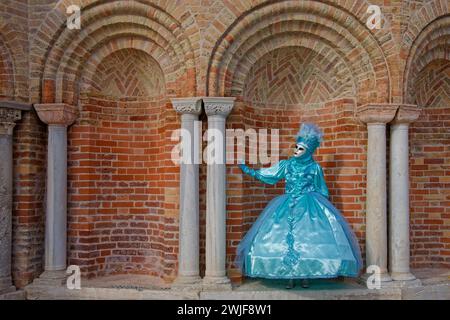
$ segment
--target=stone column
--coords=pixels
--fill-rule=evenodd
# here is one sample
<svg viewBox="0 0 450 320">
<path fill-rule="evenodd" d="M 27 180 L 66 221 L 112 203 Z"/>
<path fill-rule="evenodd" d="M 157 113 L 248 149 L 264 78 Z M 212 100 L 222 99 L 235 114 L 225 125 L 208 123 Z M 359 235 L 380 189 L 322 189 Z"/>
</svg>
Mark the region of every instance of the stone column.
<svg viewBox="0 0 450 320">
<path fill-rule="evenodd" d="M 41 282 L 48 284 L 61 284 L 65 278 L 67 249 L 67 143 L 67 127 L 75 121 L 77 116 L 77 111 L 76 107 L 65 104 L 38 104 L 34 106 L 40 119 L 48 125 L 48 139 L 46 207 L 45 242 L 45 271 L 40 277 Z"/>
<path fill-rule="evenodd" d="M 396 116 L 391 124 L 390 149 L 390 204 L 389 208 L 390 236 L 390 251 L 389 249 L 390 270 L 392 279 L 398 281 L 410 281 L 416 279 L 410 270 L 409 213 L 409 141 L 408 136 L 409 124 L 417 120 L 420 114 L 420 109 L 415 106 L 409 105 L 401 105 L 398 109 Z"/>
<path fill-rule="evenodd" d="M 226 153 L 226 131 L 225 127 L 226 123 L 226 119 L 233 107 L 235 98 L 215 97 L 208 97 L 203 99 L 205 110 L 208 117 L 208 126 L 207 167 L 207 193 L 206 216 L 206 267 L 205 276 L 203 280 L 204 287 L 209 288 L 214 288 L 231 289 L 230 281 L 226 274 Z"/>
<path fill-rule="evenodd" d="M 21 110 L 7 106 L 0 102 L 0 294 L 16 290 L 12 285 L 11 268 L 12 246 L 12 216 L 13 194 L 13 130 L 16 121 L 21 120 Z"/>
<path fill-rule="evenodd" d="M 201 285 L 201 279 L 199 273 L 199 160 L 199 149 L 201 140 L 201 127 L 197 126 L 198 117 L 202 109 L 202 102 L 201 98 L 178 98 L 172 100 L 173 107 L 177 112 L 181 114 L 181 137 L 182 155 L 180 163 L 180 214 L 179 237 L 178 275 L 171 288 L 189 287 L 188 288 L 196 287 Z"/>
<path fill-rule="evenodd" d="M 358 111 L 358 118 L 363 122 L 367 124 L 368 132 L 367 161 L 366 211 L 366 262 L 367 266 L 374 265 L 380 267 L 381 282 L 387 282 L 392 280 L 389 275 L 387 267 L 388 263 L 387 244 L 387 198 L 386 175 L 386 123 L 392 122 L 398 106 L 390 105 L 371 105 L 362 106 Z"/>
</svg>

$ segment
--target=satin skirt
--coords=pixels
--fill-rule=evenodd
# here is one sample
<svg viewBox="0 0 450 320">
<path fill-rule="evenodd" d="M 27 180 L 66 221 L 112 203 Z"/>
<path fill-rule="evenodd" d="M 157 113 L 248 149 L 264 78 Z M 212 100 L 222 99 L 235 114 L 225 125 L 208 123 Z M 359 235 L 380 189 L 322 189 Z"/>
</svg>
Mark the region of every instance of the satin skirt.
<svg viewBox="0 0 450 320">
<path fill-rule="evenodd" d="M 361 253 L 355 235 L 338 210 L 326 198 L 316 191 L 296 196 L 285 194 L 274 198 L 266 207 L 238 246 L 236 262 L 243 274 L 249 277 L 275 279 L 299 279 L 332 278 L 340 276 L 357 277 L 362 267 Z"/>
</svg>

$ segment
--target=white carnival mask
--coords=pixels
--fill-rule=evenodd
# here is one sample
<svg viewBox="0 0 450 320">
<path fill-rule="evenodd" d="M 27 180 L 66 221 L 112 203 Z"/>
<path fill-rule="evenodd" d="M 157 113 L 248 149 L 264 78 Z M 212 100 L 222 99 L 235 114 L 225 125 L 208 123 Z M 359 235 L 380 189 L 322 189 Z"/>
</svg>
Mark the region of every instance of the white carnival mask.
<svg viewBox="0 0 450 320">
<path fill-rule="evenodd" d="M 307 150 L 306 146 L 302 143 L 297 143 L 295 148 L 294 157 L 300 157 L 304 154 L 305 154 Z"/>
</svg>

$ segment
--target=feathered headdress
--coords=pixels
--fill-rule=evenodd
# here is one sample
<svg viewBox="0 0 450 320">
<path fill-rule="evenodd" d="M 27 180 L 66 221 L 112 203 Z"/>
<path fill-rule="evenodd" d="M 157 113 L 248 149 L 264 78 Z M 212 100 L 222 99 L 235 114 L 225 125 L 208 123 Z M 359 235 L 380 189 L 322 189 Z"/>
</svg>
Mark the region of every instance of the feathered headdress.
<svg viewBox="0 0 450 320">
<path fill-rule="evenodd" d="M 315 150 L 320 144 L 322 142 L 323 134 L 319 127 L 316 125 L 312 123 L 303 123 L 301 126 L 300 130 L 297 134 L 296 140 L 298 144 L 299 143 L 303 144 L 310 152 L 314 152 Z"/>
</svg>

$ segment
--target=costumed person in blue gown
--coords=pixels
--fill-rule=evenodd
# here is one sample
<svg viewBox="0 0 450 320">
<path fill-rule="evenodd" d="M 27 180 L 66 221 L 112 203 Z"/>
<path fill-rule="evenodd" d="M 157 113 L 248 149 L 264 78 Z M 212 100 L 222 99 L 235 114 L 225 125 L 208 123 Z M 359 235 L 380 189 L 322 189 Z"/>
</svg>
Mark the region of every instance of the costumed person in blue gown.
<svg viewBox="0 0 450 320">
<path fill-rule="evenodd" d="M 255 278 L 278 279 L 289 279 L 287 288 L 294 288 L 294 279 L 302 279 L 302 287 L 308 287 L 308 279 L 344 277 L 357 277 L 362 266 L 361 254 L 355 235 L 341 214 L 328 200 L 329 194 L 321 167 L 313 158 L 313 153 L 321 143 L 323 134 L 315 124 L 303 124 L 296 138 L 296 150 L 291 158 L 281 161 L 272 167 L 255 170 L 248 167 L 244 164 L 239 165 L 243 172 L 265 183 L 273 185 L 282 179 L 286 179 L 285 193 L 271 200 L 238 246 L 236 262 L 246 276 Z"/>
</svg>

